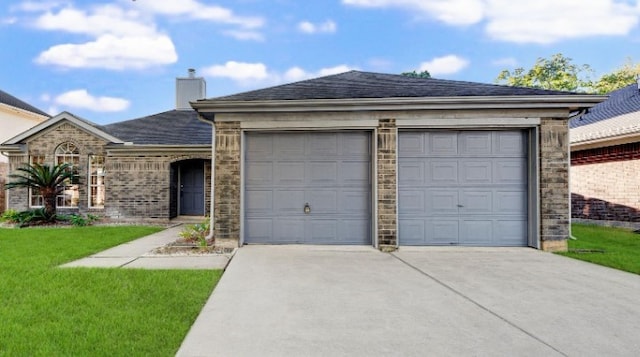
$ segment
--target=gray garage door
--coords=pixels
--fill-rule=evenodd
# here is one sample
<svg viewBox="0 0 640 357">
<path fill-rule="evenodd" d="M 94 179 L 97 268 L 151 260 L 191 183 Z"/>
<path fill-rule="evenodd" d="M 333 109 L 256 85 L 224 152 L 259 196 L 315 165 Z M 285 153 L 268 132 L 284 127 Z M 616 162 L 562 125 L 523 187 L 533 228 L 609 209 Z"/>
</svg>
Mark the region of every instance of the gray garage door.
<svg viewBox="0 0 640 357">
<path fill-rule="evenodd" d="M 526 132 L 519 130 L 507 131 L 453 131 L 401 132 L 399 139 L 399 171 L 398 175 L 399 217 L 399 242 L 403 245 L 461 245 L 484 246 L 527 246 L 527 153 Z"/>
<path fill-rule="evenodd" d="M 245 168 L 245 202 L 244 235 L 246 243 L 266 243 L 270 244 L 293 243 L 324 244 L 371 244 L 370 228 L 371 206 L 370 160 L 371 154 L 370 134 L 366 132 L 305 132 L 253 133 L 246 134 Z"/>
</svg>

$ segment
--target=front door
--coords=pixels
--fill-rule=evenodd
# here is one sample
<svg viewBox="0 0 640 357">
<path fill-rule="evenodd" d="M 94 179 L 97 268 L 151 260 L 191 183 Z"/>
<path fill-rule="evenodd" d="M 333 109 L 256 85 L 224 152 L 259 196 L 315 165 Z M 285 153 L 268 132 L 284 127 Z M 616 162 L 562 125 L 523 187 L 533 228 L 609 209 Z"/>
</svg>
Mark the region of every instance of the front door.
<svg viewBox="0 0 640 357">
<path fill-rule="evenodd" d="M 180 167 L 180 215 L 195 215 L 200 216 L 204 215 L 204 204 L 205 200 L 204 195 L 204 164 L 200 161 L 183 163 Z"/>
</svg>

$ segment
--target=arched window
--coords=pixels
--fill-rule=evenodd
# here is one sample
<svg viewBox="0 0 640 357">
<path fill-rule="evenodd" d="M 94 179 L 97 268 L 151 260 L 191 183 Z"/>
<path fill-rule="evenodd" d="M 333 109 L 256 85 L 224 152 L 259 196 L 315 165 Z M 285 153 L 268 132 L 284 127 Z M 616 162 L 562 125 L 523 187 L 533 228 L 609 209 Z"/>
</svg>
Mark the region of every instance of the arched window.
<svg viewBox="0 0 640 357">
<path fill-rule="evenodd" d="M 80 160 L 80 155 L 79 150 L 76 145 L 70 142 L 59 144 L 55 151 L 55 161 L 56 165 L 65 164 L 65 163 L 71 165 L 68 169 L 74 173 L 74 177 L 78 178 L 78 172 Z M 79 189 L 78 180 L 75 178 L 64 183 L 64 189 L 57 197 L 57 206 L 62 208 L 69 207 L 77 207 L 79 200 Z"/>
</svg>

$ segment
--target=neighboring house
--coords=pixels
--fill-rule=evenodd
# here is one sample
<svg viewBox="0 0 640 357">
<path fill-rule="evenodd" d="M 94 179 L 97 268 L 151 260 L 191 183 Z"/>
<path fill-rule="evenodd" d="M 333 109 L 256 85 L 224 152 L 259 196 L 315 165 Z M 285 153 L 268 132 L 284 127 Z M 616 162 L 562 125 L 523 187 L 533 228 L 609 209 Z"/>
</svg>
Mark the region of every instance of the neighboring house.
<svg viewBox="0 0 640 357">
<path fill-rule="evenodd" d="M 586 109 L 602 101 L 605 97 L 535 89 L 352 71 L 351 72 L 191 103 L 200 116 L 214 125 L 214 224 L 216 240 L 233 245 L 252 243 L 355 244 L 370 245 L 386 250 L 405 245 L 529 246 L 549 250 L 566 250 L 570 217 L 568 177 L 569 171 L 568 119 L 571 113 Z"/>
<path fill-rule="evenodd" d="M 149 219 L 165 221 L 180 215 L 203 216 L 209 213 L 211 185 L 211 125 L 198 120 L 197 114 L 189 105 L 189 101 L 205 97 L 205 79 L 196 78 L 191 70 L 188 78 L 177 78 L 176 83 L 176 109 L 136 119 L 100 126 L 67 112 L 62 113 L 4 142 L 0 149 L 9 155 L 11 170 L 30 162 L 53 164 L 70 163 L 80 179 L 78 183 L 70 184 L 57 199 L 58 212 L 83 214 L 90 213 L 105 217 L 114 221 L 141 220 Z M 24 189 L 13 189 L 8 192 L 9 207 L 19 210 L 41 207 L 43 203 L 42 196 Z"/>
<path fill-rule="evenodd" d="M 49 118 L 48 114 L 33 106 L 1 90 L 0 91 L 0 143 L 24 131 Z M 4 186 L 7 179 L 8 169 L 8 158 L 0 152 L 0 213 L 4 212 L 6 205 L 6 198 Z"/>
<path fill-rule="evenodd" d="M 571 173 L 572 217 L 584 219 L 640 222 L 640 90 L 636 83 L 611 93 L 609 99 L 595 106 L 582 115 L 571 120 L 570 124 L 571 146 Z"/>
</svg>

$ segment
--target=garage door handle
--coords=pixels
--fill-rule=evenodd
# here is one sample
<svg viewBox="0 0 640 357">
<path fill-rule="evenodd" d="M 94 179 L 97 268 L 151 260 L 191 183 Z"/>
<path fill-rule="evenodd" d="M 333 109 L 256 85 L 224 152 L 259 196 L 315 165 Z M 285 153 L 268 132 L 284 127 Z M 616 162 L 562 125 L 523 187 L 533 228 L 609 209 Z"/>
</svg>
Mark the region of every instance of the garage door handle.
<svg viewBox="0 0 640 357">
<path fill-rule="evenodd" d="M 305 203 L 304 208 L 303 210 L 305 214 L 309 214 L 311 211 L 311 209 L 309 203 Z"/>
<path fill-rule="evenodd" d="M 458 204 L 457 207 L 461 208 L 465 206 Z"/>
</svg>

